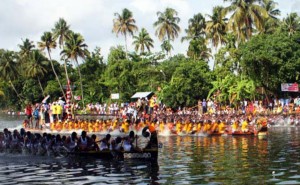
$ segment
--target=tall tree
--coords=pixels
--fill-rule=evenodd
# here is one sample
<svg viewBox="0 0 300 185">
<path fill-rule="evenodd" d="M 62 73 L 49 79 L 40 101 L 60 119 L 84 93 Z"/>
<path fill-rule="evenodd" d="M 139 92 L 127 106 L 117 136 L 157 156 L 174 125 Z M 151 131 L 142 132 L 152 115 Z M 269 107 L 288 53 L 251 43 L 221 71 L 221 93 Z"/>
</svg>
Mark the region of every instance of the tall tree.
<svg viewBox="0 0 300 185">
<path fill-rule="evenodd" d="M 81 90 L 83 107 L 85 106 L 84 101 L 84 97 L 82 80 L 78 58 L 85 59 L 85 57 L 89 55 L 89 53 L 87 49 L 87 45 L 84 43 L 84 39 L 82 35 L 78 33 L 73 33 L 73 31 L 70 35 L 70 39 L 66 40 L 64 48 L 61 53 L 61 54 L 64 58 L 72 60 L 76 63 L 79 75 L 80 81 Z"/>
<path fill-rule="evenodd" d="M 43 77 L 47 71 L 46 68 L 48 60 L 41 54 L 39 50 L 33 50 L 33 51 L 28 58 L 28 60 L 26 63 L 25 72 L 25 76 L 34 78 L 38 78 L 37 79 L 43 95 L 45 98 L 44 90 L 41 83 L 40 78 L 41 77 Z"/>
<path fill-rule="evenodd" d="M 53 30 L 52 28 L 53 37 L 56 41 L 58 39 L 59 46 L 62 50 L 65 41 L 68 39 L 71 32 L 70 27 L 67 23 L 63 18 L 60 18 L 55 24 Z M 64 67 L 66 75 L 67 80 L 69 83 L 69 77 L 67 69 L 67 60 L 63 58 L 62 59 L 64 62 Z"/>
<path fill-rule="evenodd" d="M 224 11 L 226 15 L 229 14 L 231 15 L 229 21 L 228 25 L 230 30 L 232 30 L 237 35 L 238 41 L 242 41 L 249 40 L 251 37 L 255 29 L 259 31 L 263 31 L 263 23 L 264 19 L 268 17 L 268 14 L 265 8 L 264 8 L 259 4 L 260 0 L 223 0 L 226 2 L 226 1 L 230 1 L 231 5 L 225 8 Z"/>
<path fill-rule="evenodd" d="M 206 33 L 208 38 L 211 42 L 214 47 L 216 48 L 220 45 L 224 43 L 225 43 L 226 27 L 226 23 L 227 19 L 224 17 L 223 10 L 224 8 L 221 6 L 217 6 L 213 8 L 213 12 L 212 15 L 207 15 L 209 19 L 209 20 L 206 21 Z"/>
<path fill-rule="evenodd" d="M 202 60 L 208 62 L 210 57 L 212 56 L 211 53 L 211 49 L 207 47 L 206 42 L 204 38 L 200 37 L 201 38 L 196 38 L 190 41 L 187 53 L 187 55 L 195 61 L 196 60 Z"/>
<path fill-rule="evenodd" d="M 288 14 L 286 18 L 283 19 L 283 23 L 282 28 L 283 30 L 288 32 L 289 35 L 292 35 L 299 31 L 300 31 L 300 17 L 296 14 L 298 13 L 290 13 L 292 14 Z"/>
<path fill-rule="evenodd" d="M 154 27 L 156 27 L 156 31 L 155 33 L 158 37 L 160 41 L 162 41 L 166 39 L 169 40 L 174 40 L 178 35 L 180 31 L 180 28 L 178 24 L 180 22 L 180 18 L 178 16 L 177 18 L 178 13 L 177 11 L 171 8 L 165 8 L 167 9 L 163 12 L 157 12 L 158 20 L 154 23 Z"/>
<path fill-rule="evenodd" d="M 17 95 L 20 100 L 22 100 L 22 96 L 19 94 L 12 81 L 18 78 L 19 75 L 18 70 L 17 54 L 12 51 L 3 51 L 5 52 L 1 52 L 0 61 L 0 73 L 3 79 L 9 82 L 9 83 Z"/>
<path fill-rule="evenodd" d="M 123 9 L 121 14 L 117 13 L 113 14 L 115 15 L 115 18 L 113 20 L 113 30 L 112 30 L 118 37 L 118 34 L 120 34 L 124 35 L 125 39 L 125 43 L 126 55 L 127 58 L 128 49 L 127 48 L 127 35 L 129 35 L 133 36 L 133 33 L 138 30 L 138 28 L 135 24 L 136 21 L 135 20 L 131 11 L 125 8 L 126 9 Z"/>
<path fill-rule="evenodd" d="M 177 17 L 178 13 L 175 9 L 169 8 L 165 8 L 167 9 L 163 12 L 157 12 L 158 20 L 154 23 L 154 27 L 156 27 L 156 31 L 155 33 L 158 37 L 160 41 L 165 42 L 165 40 L 167 40 L 170 46 L 170 41 L 172 41 L 176 38 L 178 37 L 179 33 L 181 30 L 179 26 L 180 19 L 181 18 Z M 169 55 L 170 53 L 171 49 L 170 51 L 169 49 Z M 164 44 L 163 42 L 162 46 Z"/>
<path fill-rule="evenodd" d="M 62 48 L 64 44 L 65 40 L 69 38 L 70 30 L 70 25 L 68 25 L 66 21 L 62 18 L 60 18 L 55 24 L 54 28 L 52 29 L 53 35 L 54 40 L 57 40 L 58 38 L 59 47 Z"/>
<path fill-rule="evenodd" d="M 135 47 L 135 48 L 136 53 L 139 49 L 141 54 L 145 52 L 145 49 L 147 49 L 149 53 L 150 51 L 151 46 L 152 48 L 154 47 L 153 44 L 153 40 L 150 36 L 146 29 L 144 28 L 142 28 L 138 36 L 133 36 L 134 42 L 133 40 L 133 44 Z"/>
<path fill-rule="evenodd" d="M 181 41 L 187 40 L 191 40 L 197 38 L 205 36 L 206 23 L 205 20 L 204 16 L 200 13 L 193 15 L 193 18 L 190 18 L 188 22 L 188 29 L 185 29 L 186 35 L 187 36 L 182 37 Z"/>
<path fill-rule="evenodd" d="M 26 59 L 29 55 L 31 51 L 35 48 L 35 44 L 34 46 L 33 41 L 31 41 L 27 38 L 24 40 L 22 40 L 22 44 L 18 45 L 20 49 L 20 53 L 19 51 L 21 58 L 21 59 L 25 59 L 26 61 Z"/>
<path fill-rule="evenodd" d="M 165 54 L 170 54 L 172 49 L 173 49 L 173 47 L 170 42 L 169 40 L 164 40 L 161 45 L 162 51 L 165 51 L 167 53 Z"/>
<path fill-rule="evenodd" d="M 268 16 L 263 22 L 263 32 L 266 33 L 273 33 L 280 24 L 280 22 L 278 19 L 278 15 L 279 17 L 281 13 L 279 9 L 278 9 L 275 7 L 279 4 L 271 0 L 262 0 L 260 3 L 263 8 L 267 11 L 268 15 Z"/>
<path fill-rule="evenodd" d="M 43 32 L 45 33 L 41 36 L 41 40 L 42 41 L 38 42 L 38 46 L 41 51 L 42 49 L 42 51 L 46 49 L 49 57 L 49 59 L 53 72 L 60 87 L 63 96 L 66 100 L 66 97 L 62 86 L 59 78 L 54 67 L 53 62 L 51 56 L 51 49 L 55 49 L 56 47 L 56 43 L 53 37 L 51 32 Z"/>
</svg>

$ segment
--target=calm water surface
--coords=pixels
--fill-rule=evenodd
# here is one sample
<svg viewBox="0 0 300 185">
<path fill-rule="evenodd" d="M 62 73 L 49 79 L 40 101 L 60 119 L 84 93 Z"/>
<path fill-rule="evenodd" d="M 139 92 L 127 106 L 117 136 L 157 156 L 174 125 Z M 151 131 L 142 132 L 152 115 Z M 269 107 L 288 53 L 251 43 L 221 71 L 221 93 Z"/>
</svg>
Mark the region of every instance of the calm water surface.
<svg viewBox="0 0 300 185">
<path fill-rule="evenodd" d="M 114 161 L 107 161 L 92 159 L 58 158 L 50 157 L 7 154 L 0 154 L 0 184 L 114 184 L 300 184 L 300 128 L 272 128 L 267 138 L 263 139 L 254 136 L 236 137 L 226 136 L 204 137 L 176 136 L 160 137 L 159 140 L 163 145 L 159 152 L 159 158 L 157 163 L 136 160 Z M 12 117 L 0 115 L 0 127 L 1 131 L 5 127 L 14 128 L 19 126 L 23 117 Z"/>
</svg>

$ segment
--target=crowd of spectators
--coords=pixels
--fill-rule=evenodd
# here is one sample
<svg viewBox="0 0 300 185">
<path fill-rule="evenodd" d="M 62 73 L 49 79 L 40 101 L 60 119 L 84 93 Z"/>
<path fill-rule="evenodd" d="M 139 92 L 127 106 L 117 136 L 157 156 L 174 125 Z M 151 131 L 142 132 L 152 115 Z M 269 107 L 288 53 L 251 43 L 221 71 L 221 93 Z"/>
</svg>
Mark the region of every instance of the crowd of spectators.
<svg viewBox="0 0 300 185">
<path fill-rule="evenodd" d="M 55 121 L 61 121 L 67 118 L 66 114 L 72 114 L 72 119 L 76 119 L 76 116 L 79 110 L 82 114 L 96 116 L 111 116 L 117 118 L 125 118 L 129 120 L 133 123 L 139 119 L 157 119 L 160 117 L 191 117 L 196 118 L 205 115 L 224 115 L 247 114 L 278 114 L 282 113 L 284 114 L 296 112 L 300 113 L 300 97 L 283 99 L 257 100 L 253 101 L 248 100 L 244 100 L 232 105 L 219 103 L 215 100 L 211 99 L 205 100 L 199 100 L 197 105 L 193 107 L 178 107 L 176 110 L 166 107 L 166 105 L 159 101 L 158 97 L 155 95 L 149 98 L 146 97 L 140 98 L 130 103 L 121 103 L 113 102 L 109 104 L 91 103 L 87 104 L 83 110 L 77 103 L 71 105 L 70 112 L 68 112 L 65 101 L 61 98 L 51 103 L 42 102 L 41 104 L 28 104 L 25 109 L 25 113 L 27 117 L 29 127 L 37 129 L 41 128 L 46 123 L 51 123 Z"/>
</svg>

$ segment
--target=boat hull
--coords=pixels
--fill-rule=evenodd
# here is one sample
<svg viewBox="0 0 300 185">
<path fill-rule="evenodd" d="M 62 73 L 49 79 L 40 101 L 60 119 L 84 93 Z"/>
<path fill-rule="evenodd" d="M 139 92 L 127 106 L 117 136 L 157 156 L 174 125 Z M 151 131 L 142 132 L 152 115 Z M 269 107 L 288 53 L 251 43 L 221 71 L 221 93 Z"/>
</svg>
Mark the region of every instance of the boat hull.
<svg viewBox="0 0 300 185">
<path fill-rule="evenodd" d="M 87 157 L 91 158 L 90 157 L 102 159 L 109 159 L 107 160 L 114 159 L 122 160 L 127 159 L 138 159 L 157 160 L 158 156 L 158 149 L 144 149 L 146 150 L 138 151 L 112 151 L 108 150 L 102 151 L 82 151 L 70 152 L 69 151 L 68 156 Z"/>
</svg>

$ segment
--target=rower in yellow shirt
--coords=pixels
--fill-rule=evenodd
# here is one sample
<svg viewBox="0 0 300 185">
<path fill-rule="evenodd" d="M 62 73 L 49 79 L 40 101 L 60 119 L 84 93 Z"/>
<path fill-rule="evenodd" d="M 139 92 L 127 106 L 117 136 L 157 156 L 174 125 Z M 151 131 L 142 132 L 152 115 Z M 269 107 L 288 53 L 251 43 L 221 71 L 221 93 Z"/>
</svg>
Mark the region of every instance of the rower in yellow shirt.
<svg viewBox="0 0 300 185">
<path fill-rule="evenodd" d="M 210 121 L 206 121 L 204 124 L 204 129 L 202 130 L 206 133 L 210 130 L 211 126 L 210 124 L 211 122 Z"/>
<path fill-rule="evenodd" d="M 116 119 L 113 123 L 111 128 L 113 129 L 111 130 L 115 130 L 117 127 L 118 120 Z"/>
<path fill-rule="evenodd" d="M 66 121 L 62 123 L 62 130 L 68 130 L 68 126 L 69 126 L 67 122 L 68 121 Z"/>
<path fill-rule="evenodd" d="M 94 128 L 95 132 L 99 132 L 100 131 L 99 120 L 96 120 L 95 125 L 94 123 Z"/>
<path fill-rule="evenodd" d="M 238 130 L 239 125 L 237 120 L 235 120 L 232 125 L 232 132 L 234 132 Z"/>
<path fill-rule="evenodd" d="M 57 123 L 53 122 L 51 123 L 50 124 L 50 130 L 53 131 L 55 130 L 55 124 Z"/>
<path fill-rule="evenodd" d="M 91 122 L 89 122 L 88 125 L 88 132 L 94 132 L 94 124 Z"/>
<path fill-rule="evenodd" d="M 244 120 L 242 123 L 241 128 L 242 132 L 248 132 L 248 124 L 247 120 Z"/>
<path fill-rule="evenodd" d="M 210 131 L 213 133 L 214 132 L 218 132 L 218 123 L 214 120 L 212 123 Z"/>
<path fill-rule="evenodd" d="M 127 120 L 123 122 L 121 128 L 124 133 L 128 133 L 129 131 L 129 121 Z"/>
<path fill-rule="evenodd" d="M 226 124 L 225 126 L 224 121 L 220 121 L 220 122 L 218 126 L 219 133 L 224 133 L 226 129 Z"/>
<path fill-rule="evenodd" d="M 159 131 L 161 134 L 164 130 L 164 123 L 161 121 L 159 124 Z"/>
<path fill-rule="evenodd" d="M 69 127 L 68 125 L 69 130 L 70 130 L 74 129 L 74 125 L 73 121 L 68 121 Z"/>
<path fill-rule="evenodd" d="M 192 130 L 193 126 L 191 122 L 189 122 L 191 121 L 187 122 L 186 133 L 190 133 Z"/>
<path fill-rule="evenodd" d="M 202 126 L 201 121 L 197 124 L 196 131 L 198 133 L 202 132 L 201 131 Z"/>
<path fill-rule="evenodd" d="M 176 132 L 177 134 L 181 132 L 181 124 L 178 120 L 176 123 L 176 128 L 175 126 Z"/>
</svg>

